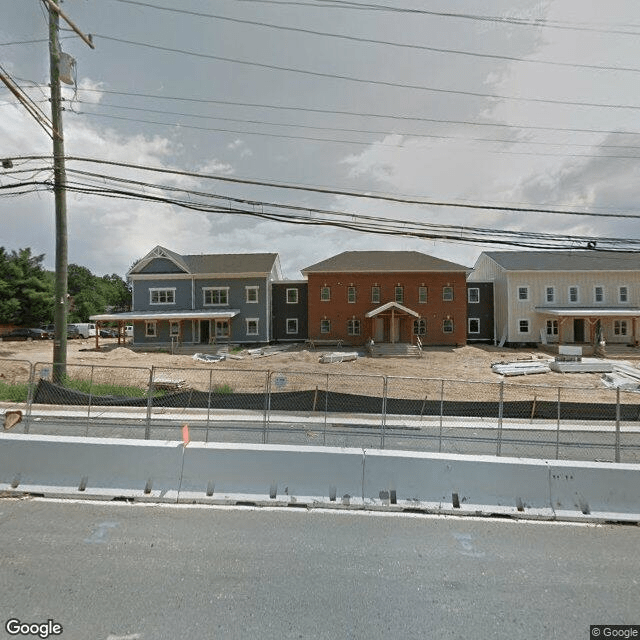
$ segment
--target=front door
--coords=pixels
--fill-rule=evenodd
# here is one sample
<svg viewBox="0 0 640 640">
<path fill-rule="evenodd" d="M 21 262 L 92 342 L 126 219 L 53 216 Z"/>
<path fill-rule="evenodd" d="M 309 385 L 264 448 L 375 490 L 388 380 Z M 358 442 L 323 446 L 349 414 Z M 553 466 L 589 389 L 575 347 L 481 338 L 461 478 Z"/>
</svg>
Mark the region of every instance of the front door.
<svg viewBox="0 0 640 640">
<path fill-rule="evenodd" d="M 205 344 L 209 344 L 210 334 L 210 320 L 200 320 L 200 343 Z"/>
<path fill-rule="evenodd" d="M 585 340 L 585 330 L 584 319 L 574 319 L 573 326 L 574 324 L 574 342 L 579 343 L 583 343 Z"/>
<path fill-rule="evenodd" d="M 384 318 L 376 317 L 374 320 L 374 342 L 380 343 L 384 342 Z"/>
</svg>

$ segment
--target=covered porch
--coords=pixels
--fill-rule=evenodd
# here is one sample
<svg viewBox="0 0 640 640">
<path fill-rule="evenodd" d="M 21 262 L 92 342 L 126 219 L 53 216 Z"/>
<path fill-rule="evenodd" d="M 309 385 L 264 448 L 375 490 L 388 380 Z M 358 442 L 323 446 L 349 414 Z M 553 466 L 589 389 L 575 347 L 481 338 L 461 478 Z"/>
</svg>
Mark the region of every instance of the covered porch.
<svg viewBox="0 0 640 640">
<path fill-rule="evenodd" d="M 232 331 L 232 319 L 239 314 L 239 310 L 228 309 L 213 311 L 137 312 L 130 312 L 114 314 L 102 314 L 91 316 L 91 320 L 96 323 L 96 347 L 99 347 L 101 324 L 118 322 L 118 345 L 125 342 L 125 326 L 133 326 L 133 345 L 138 346 L 161 347 L 179 347 L 183 345 L 204 346 L 231 342 L 233 338 Z"/>
<path fill-rule="evenodd" d="M 542 320 L 541 337 L 543 343 L 562 345 L 572 344 L 579 345 L 594 345 L 603 339 L 605 343 L 622 345 L 637 344 L 638 339 L 640 308 L 615 308 L 591 307 L 589 308 L 536 308 L 536 312 L 540 315 Z"/>
</svg>

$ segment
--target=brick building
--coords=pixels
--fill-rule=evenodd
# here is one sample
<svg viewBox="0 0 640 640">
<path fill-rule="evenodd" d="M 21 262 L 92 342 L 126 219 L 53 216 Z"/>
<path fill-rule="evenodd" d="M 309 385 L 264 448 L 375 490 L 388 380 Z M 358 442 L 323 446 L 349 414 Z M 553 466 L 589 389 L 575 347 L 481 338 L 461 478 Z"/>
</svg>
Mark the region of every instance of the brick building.
<svg viewBox="0 0 640 640">
<path fill-rule="evenodd" d="M 348 251 L 303 269 L 302 273 L 308 279 L 308 330 L 310 339 L 342 340 L 347 344 L 362 345 L 372 339 L 376 343 L 416 343 L 418 336 L 423 345 L 463 345 L 466 341 L 466 306 L 467 302 L 466 283 L 467 267 L 417 252 L 409 251 Z"/>
</svg>

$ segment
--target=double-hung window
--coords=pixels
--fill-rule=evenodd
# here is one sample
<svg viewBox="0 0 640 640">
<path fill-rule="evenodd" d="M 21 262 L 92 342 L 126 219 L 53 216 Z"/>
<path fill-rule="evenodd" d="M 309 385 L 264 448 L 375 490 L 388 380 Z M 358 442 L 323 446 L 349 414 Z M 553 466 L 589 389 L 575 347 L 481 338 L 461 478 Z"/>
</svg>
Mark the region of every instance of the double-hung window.
<svg viewBox="0 0 640 640">
<path fill-rule="evenodd" d="M 259 299 L 259 286 L 246 286 L 245 291 L 246 303 L 258 303 Z"/>
<path fill-rule="evenodd" d="M 229 302 L 229 287 L 211 287 L 203 289 L 203 302 L 205 306 L 228 306 Z"/>
<path fill-rule="evenodd" d="M 149 290 L 150 296 L 150 304 L 154 305 L 163 304 L 175 304 L 175 288 L 152 288 Z"/>
<path fill-rule="evenodd" d="M 468 303 L 479 303 L 480 299 L 480 289 L 476 287 L 472 287 L 468 289 Z"/>
<path fill-rule="evenodd" d="M 443 289 L 443 295 L 442 297 L 443 301 L 453 301 L 454 299 L 454 292 L 453 287 L 449 286 L 444 286 Z"/>
</svg>

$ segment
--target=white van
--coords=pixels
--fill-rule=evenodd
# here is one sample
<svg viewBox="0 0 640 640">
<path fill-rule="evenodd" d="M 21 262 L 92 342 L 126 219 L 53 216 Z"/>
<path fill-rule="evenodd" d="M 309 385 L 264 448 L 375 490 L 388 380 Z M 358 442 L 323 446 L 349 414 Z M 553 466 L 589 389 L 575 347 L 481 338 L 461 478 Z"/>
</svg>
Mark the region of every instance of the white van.
<svg viewBox="0 0 640 640">
<path fill-rule="evenodd" d="M 133 337 L 134 333 L 133 332 L 133 326 L 131 325 L 126 325 L 125 328 L 125 336 L 128 337 Z"/>
<path fill-rule="evenodd" d="M 68 326 L 77 327 L 78 331 L 78 336 L 85 339 L 96 336 L 96 325 L 93 323 L 74 323 Z"/>
</svg>

